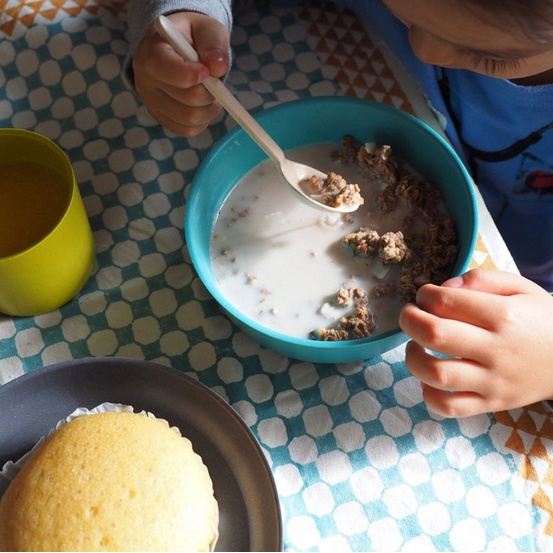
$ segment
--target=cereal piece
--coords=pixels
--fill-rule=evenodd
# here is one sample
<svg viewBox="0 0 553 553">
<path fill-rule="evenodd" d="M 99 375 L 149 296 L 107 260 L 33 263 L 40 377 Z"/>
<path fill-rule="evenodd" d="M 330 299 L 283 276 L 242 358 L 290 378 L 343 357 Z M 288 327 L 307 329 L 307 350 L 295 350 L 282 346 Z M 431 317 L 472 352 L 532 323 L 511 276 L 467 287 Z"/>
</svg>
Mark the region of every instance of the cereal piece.
<svg viewBox="0 0 553 553">
<path fill-rule="evenodd" d="M 353 303 L 358 304 L 367 304 L 367 292 L 362 288 L 357 287 L 355 288 L 346 288 L 342 287 L 338 293 L 336 297 L 336 301 L 338 305 L 344 306 L 348 306 Z"/>
<path fill-rule="evenodd" d="M 374 298 L 379 298 L 384 296 L 393 294 L 398 293 L 398 287 L 394 283 L 390 282 L 383 282 L 376 285 L 372 288 L 370 292 L 370 296 Z"/>
<path fill-rule="evenodd" d="M 384 264 L 393 263 L 399 263 L 405 258 L 410 259 L 411 253 L 405 242 L 403 234 L 400 230 L 396 232 L 387 232 L 381 236 L 379 254 L 380 259 Z"/>
<path fill-rule="evenodd" d="M 371 311 L 368 306 L 368 296 L 367 291 L 361 288 L 344 288 L 342 287 L 336 297 L 336 303 L 342 306 L 348 306 L 353 302 L 355 306 L 353 315 L 340 317 L 337 328 L 324 329 L 320 328 L 310 334 L 313 338 L 325 341 L 336 341 L 357 339 L 370 336 L 376 328 Z"/>
<path fill-rule="evenodd" d="M 379 208 L 382 213 L 388 213 L 392 211 L 397 208 L 398 202 L 398 198 L 393 187 L 387 187 L 379 193 L 375 199 L 375 203 Z"/>
<path fill-rule="evenodd" d="M 339 149 L 332 157 L 337 160 L 343 163 L 349 163 L 354 162 L 357 158 L 360 147 L 361 148 L 362 144 L 358 141 L 351 135 L 345 135 L 342 139 L 341 144 Z"/>
<path fill-rule="evenodd" d="M 377 251 L 380 247 L 380 236 L 377 231 L 374 230 L 367 227 L 361 227 L 357 232 L 350 233 L 343 238 L 343 243 L 346 245 L 352 246 L 356 254 L 360 254 L 368 256 Z"/>
<path fill-rule="evenodd" d="M 406 173 L 400 178 L 395 189 L 395 195 L 404 200 L 411 211 L 417 211 L 422 209 L 422 213 L 433 213 L 441 199 L 441 192 L 428 182 L 429 181 L 418 179 L 415 175 Z"/>
<path fill-rule="evenodd" d="M 323 190 L 326 194 L 333 195 L 337 194 L 343 190 L 347 185 L 346 180 L 340 175 L 333 172 L 329 172 L 325 181 Z"/>
<path fill-rule="evenodd" d="M 388 184 L 395 184 L 397 180 L 397 173 L 398 167 L 396 161 L 391 158 L 392 151 L 390 145 L 377 146 L 373 143 L 367 143 L 358 151 L 358 158 L 361 172 L 365 178 L 372 180 L 378 180 Z"/>
<path fill-rule="evenodd" d="M 340 328 L 348 333 L 348 339 L 357 339 L 371 336 L 376 327 L 373 320 L 372 314 L 367 305 L 357 305 L 355 309 L 355 315 L 347 317 L 342 317 L 339 322 Z"/>
<path fill-rule="evenodd" d="M 343 330 L 335 329 L 328 329 L 320 328 L 310 334 L 312 339 L 327 341 L 340 341 L 348 339 L 347 332 Z"/>
<path fill-rule="evenodd" d="M 353 247 L 355 253 L 367 256 L 371 255 L 378 251 L 380 260 L 385 264 L 392 263 L 399 263 L 405 258 L 409 259 L 411 256 L 411 252 L 407 245 L 402 232 L 387 232 L 380 236 L 377 231 L 367 227 L 363 227 L 357 231 L 344 236 L 343 243 Z"/>
<path fill-rule="evenodd" d="M 252 208 L 249 206 L 240 211 L 234 207 L 230 210 L 234 213 L 240 218 L 244 218 L 249 216 L 253 212 Z"/>
<path fill-rule="evenodd" d="M 448 218 L 440 221 L 434 221 L 429 224 L 427 228 L 428 241 L 422 251 L 424 256 L 428 259 L 433 266 L 439 269 L 446 267 L 454 263 L 458 253 L 457 236 L 452 222 Z"/>
<path fill-rule="evenodd" d="M 325 179 L 316 176 L 312 176 L 301 180 L 299 185 L 303 188 L 307 188 L 311 190 L 313 194 L 321 195 L 319 201 L 323 204 L 332 207 L 339 207 L 343 205 L 362 205 L 364 200 L 360 193 L 360 188 L 358 184 L 350 184 L 340 175 L 331 171 Z"/>
<path fill-rule="evenodd" d="M 324 186 L 324 180 L 317 176 L 313 175 L 305 178 L 300 181 L 300 186 L 307 188 L 314 193 L 321 194 L 323 190 Z"/>
<path fill-rule="evenodd" d="M 339 175 L 333 172 L 330 172 L 327 177 L 323 191 L 322 203 L 329 205 L 332 207 L 338 207 L 342 205 L 362 205 L 364 200 L 360 192 L 360 188 L 358 184 L 353 184 L 347 183 L 345 179 Z"/>
</svg>

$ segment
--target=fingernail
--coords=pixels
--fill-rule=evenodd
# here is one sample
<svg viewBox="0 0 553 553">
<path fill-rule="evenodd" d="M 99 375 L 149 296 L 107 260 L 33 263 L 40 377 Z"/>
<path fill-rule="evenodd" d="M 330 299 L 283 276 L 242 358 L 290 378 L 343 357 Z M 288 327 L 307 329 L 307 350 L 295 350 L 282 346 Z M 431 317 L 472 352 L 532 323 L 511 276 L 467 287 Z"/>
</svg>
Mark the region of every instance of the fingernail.
<svg viewBox="0 0 553 553">
<path fill-rule="evenodd" d="M 226 63 L 227 59 L 227 55 L 223 50 L 219 49 L 211 49 L 204 52 L 204 57 L 222 63 Z"/>
</svg>

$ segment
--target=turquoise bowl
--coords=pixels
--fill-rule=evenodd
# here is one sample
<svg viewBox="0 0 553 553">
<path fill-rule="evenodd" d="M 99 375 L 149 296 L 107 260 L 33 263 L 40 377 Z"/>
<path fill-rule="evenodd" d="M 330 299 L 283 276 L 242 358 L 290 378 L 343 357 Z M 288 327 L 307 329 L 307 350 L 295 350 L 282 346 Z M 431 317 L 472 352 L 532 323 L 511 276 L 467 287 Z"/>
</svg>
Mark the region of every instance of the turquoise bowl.
<svg viewBox="0 0 553 553">
<path fill-rule="evenodd" d="M 256 119 L 284 150 L 322 143 L 339 143 L 345 134 L 351 134 L 364 141 L 391 145 L 394 154 L 401 157 L 442 191 L 444 202 L 451 218 L 456 226 L 460 250 L 453 274 L 461 274 L 467 270 L 473 254 L 478 232 L 477 204 L 472 180 L 457 155 L 445 140 L 430 127 L 416 118 L 396 108 L 362 99 L 347 97 L 316 97 L 287 102 L 258 113 Z M 215 281 L 210 260 L 210 243 L 213 226 L 223 203 L 237 182 L 249 171 L 267 157 L 241 128 L 235 128 L 216 144 L 202 163 L 196 174 L 189 192 L 185 213 L 185 236 L 191 260 L 203 284 L 233 322 L 243 331 L 264 346 L 294 359 L 322 363 L 340 363 L 360 361 L 374 357 L 401 345 L 408 337 L 398 328 L 364 339 L 330 342 L 296 338 L 271 330 L 242 314 L 239 307 L 230 303 L 220 292 Z"/>
</svg>

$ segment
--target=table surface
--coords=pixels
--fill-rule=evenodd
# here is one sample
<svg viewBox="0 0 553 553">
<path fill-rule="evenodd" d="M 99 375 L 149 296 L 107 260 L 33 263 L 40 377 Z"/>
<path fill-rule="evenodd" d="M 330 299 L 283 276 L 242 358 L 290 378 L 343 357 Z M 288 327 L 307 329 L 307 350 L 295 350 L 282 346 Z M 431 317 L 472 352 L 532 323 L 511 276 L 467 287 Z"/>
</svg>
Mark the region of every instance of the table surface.
<svg viewBox="0 0 553 553">
<path fill-rule="evenodd" d="M 418 385 L 405 368 L 403 346 L 368 361 L 331 366 L 300 362 L 267 350 L 238 330 L 218 309 L 198 279 L 188 257 L 183 230 L 185 197 L 198 165 L 214 143 L 235 124 L 223 115 L 202 136 L 188 140 L 169 134 L 157 125 L 120 76 L 127 47 L 126 2 L 95 0 L 32 2 L 0 0 L 0 126 L 32 129 L 58 142 L 72 161 L 96 240 L 97 262 L 93 275 L 78 297 L 60 309 L 38 317 L 16 318 L 0 316 L 0 385 L 41 367 L 76 358 L 111 356 L 151 360 L 193 376 L 230 403 L 257 437 L 272 468 L 282 508 L 285 550 L 543 550 L 552 549 L 553 418 L 544 405 L 458 420 L 443 419 L 427 411 Z M 323 3 L 276 9 L 263 2 L 238 16 L 233 37 L 235 64 L 228 80 L 241 102 L 253 112 L 295 98 L 325 95 L 351 95 L 388 103 L 435 124 L 417 89 L 380 44 L 369 35 L 352 13 Z M 512 270 L 516 268 L 480 199 L 480 233 L 472 265 Z"/>
</svg>

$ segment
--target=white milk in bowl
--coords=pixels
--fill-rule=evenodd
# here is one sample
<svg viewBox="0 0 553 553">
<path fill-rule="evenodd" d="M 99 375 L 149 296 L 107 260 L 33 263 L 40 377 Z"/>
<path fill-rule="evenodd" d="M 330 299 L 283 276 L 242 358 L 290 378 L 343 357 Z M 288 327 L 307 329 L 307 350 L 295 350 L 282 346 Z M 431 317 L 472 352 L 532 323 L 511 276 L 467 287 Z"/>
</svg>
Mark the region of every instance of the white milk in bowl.
<svg viewBox="0 0 553 553">
<path fill-rule="evenodd" d="M 400 180 L 391 185 L 380 177 L 364 177 L 358 161 L 341 161 L 334 156 L 341 146 L 325 144 L 301 148 L 287 153 L 290 158 L 328 172 L 333 171 L 340 174 L 350 183 L 358 183 L 366 203 L 351 215 L 330 214 L 308 207 L 297 199 L 280 179 L 277 169 L 269 159 L 253 169 L 240 180 L 226 199 L 214 226 L 211 244 L 212 267 L 217 285 L 224 296 L 235 308 L 260 324 L 292 337 L 322 339 L 350 339 L 353 335 L 325 333 L 329 329 L 337 329 L 345 319 L 356 319 L 359 310 L 358 291 L 366 291 L 364 301 L 370 317 L 370 335 L 397 328 L 399 313 L 406 297 L 401 293 L 402 281 L 409 280 L 405 266 L 424 263 L 424 256 L 419 251 L 421 243 L 427 242 L 424 218 L 417 216 L 405 201 L 398 201 L 395 209 L 384 211 L 375 199 L 384 197 Z M 408 235 L 412 234 L 412 245 L 407 240 L 409 256 L 401 262 L 383 262 L 378 252 L 367 253 L 364 249 L 345 244 L 343 239 L 360 229 L 369 229 L 379 237 L 402 230 Z M 393 162 L 393 168 L 400 174 L 405 174 L 405 165 Z M 419 274 L 416 266 L 417 286 L 430 279 Z M 339 301 L 349 294 L 351 301 Z M 444 211 L 441 205 L 439 211 L 442 219 Z"/>
</svg>

